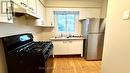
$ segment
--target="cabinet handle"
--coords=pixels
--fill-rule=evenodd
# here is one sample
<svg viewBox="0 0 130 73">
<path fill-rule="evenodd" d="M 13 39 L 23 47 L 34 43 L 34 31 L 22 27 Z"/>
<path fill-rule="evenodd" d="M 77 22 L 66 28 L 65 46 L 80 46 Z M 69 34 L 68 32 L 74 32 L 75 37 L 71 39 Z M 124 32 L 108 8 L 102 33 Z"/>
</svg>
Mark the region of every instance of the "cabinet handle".
<svg viewBox="0 0 130 73">
<path fill-rule="evenodd" d="M 44 24 L 44 21 L 42 19 L 42 24 Z"/>
<path fill-rule="evenodd" d="M 7 19 L 10 20 L 11 20 L 11 16 L 9 16 L 9 12 L 10 13 L 8 8 L 6 9 Z"/>
<path fill-rule="evenodd" d="M 51 20 L 51 22 L 51 27 L 53 24 Z"/>
<path fill-rule="evenodd" d="M 34 9 L 30 7 L 28 8 L 33 11 L 34 11 Z"/>
<path fill-rule="evenodd" d="M 11 2 L 11 6 L 12 16 L 12 19 L 15 15 L 13 4 L 13 2 Z"/>
<path fill-rule="evenodd" d="M 27 5 L 25 3 L 21 2 L 21 5 L 25 7 L 27 7 Z"/>
<path fill-rule="evenodd" d="M 72 43 L 71 39 L 69 42 Z"/>
<path fill-rule="evenodd" d="M 68 42 L 67 41 L 63 41 L 64 44 Z"/>
<path fill-rule="evenodd" d="M 27 7 L 26 3 L 25 6 L 26 7 Z"/>
</svg>

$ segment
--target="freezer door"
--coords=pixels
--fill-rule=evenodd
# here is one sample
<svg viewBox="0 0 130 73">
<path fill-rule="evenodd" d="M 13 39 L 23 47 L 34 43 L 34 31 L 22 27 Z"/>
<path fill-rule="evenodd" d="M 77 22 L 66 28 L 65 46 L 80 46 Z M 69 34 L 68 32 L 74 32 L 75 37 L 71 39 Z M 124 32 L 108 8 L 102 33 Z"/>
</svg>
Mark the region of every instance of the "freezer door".
<svg viewBox="0 0 130 73">
<path fill-rule="evenodd" d="M 100 28 L 99 26 L 100 24 L 100 19 L 98 18 L 91 18 L 93 19 L 89 19 L 88 30 L 87 34 L 88 33 L 98 33 Z"/>
<path fill-rule="evenodd" d="M 88 27 L 89 23 L 89 19 L 85 19 L 87 20 L 83 20 L 82 23 L 82 29 L 81 27 L 82 31 L 83 32 L 81 32 L 84 38 L 87 39 Z"/>
</svg>

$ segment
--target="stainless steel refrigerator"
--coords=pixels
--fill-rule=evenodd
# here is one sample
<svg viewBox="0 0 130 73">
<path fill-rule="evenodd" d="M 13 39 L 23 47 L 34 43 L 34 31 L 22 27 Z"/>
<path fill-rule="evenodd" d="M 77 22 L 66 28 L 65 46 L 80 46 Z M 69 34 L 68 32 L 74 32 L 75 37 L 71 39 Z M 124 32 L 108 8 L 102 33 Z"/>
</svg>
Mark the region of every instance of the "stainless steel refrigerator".
<svg viewBox="0 0 130 73">
<path fill-rule="evenodd" d="M 85 39 L 84 42 L 84 51 L 83 49 L 84 54 L 84 58 L 87 60 L 101 60 L 102 59 L 103 47 L 104 36 L 105 24 L 105 20 L 100 18 L 89 18 L 81 21 L 82 25 L 82 34 Z"/>
</svg>

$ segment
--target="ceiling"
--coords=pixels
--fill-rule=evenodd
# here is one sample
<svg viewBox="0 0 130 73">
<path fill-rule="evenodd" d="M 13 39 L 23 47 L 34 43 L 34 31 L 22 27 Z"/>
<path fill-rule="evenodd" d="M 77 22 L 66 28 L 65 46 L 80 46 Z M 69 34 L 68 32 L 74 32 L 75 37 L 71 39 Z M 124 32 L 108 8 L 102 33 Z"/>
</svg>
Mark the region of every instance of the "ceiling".
<svg viewBox="0 0 130 73">
<path fill-rule="evenodd" d="M 101 2 L 105 0 L 45 0 L 48 1 L 85 1 L 96 2 Z"/>
</svg>

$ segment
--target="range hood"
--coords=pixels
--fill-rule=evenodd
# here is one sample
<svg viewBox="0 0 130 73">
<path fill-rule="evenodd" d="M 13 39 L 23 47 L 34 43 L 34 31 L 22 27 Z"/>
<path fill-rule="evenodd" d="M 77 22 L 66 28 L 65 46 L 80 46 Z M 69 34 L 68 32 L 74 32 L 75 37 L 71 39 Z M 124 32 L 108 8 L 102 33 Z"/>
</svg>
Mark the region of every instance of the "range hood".
<svg viewBox="0 0 130 73">
<path fill-rule="evenodd" d="M 35 14 L 28 10 L 14 3 L 13 4 L 12 6 L 13 14 L 15 17 L 25 16 L 37 19 L 39 19 L 39 17 Z"/>
</svg>

